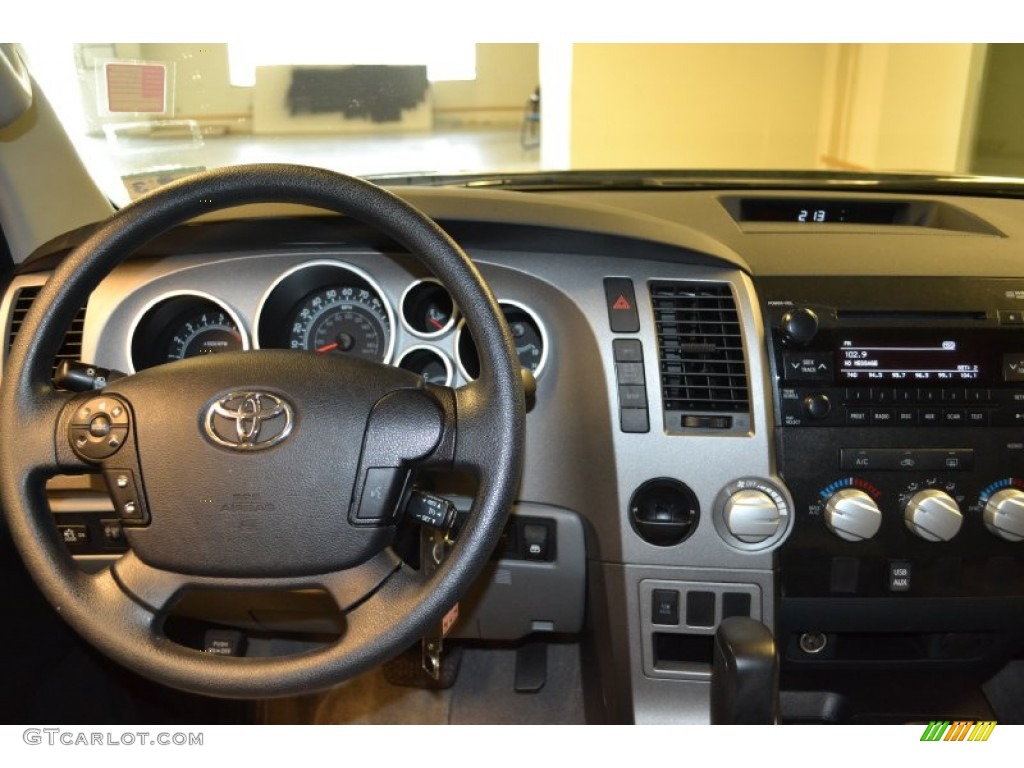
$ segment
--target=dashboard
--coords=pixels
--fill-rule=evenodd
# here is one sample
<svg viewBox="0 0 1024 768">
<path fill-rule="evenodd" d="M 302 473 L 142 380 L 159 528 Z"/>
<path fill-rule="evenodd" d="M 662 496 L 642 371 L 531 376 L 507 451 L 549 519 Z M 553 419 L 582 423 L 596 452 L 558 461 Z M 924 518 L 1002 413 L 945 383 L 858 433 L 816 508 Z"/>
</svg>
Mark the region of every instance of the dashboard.
<svg viewBox="0 0 1024 768">
<path fill-rule="evenodd" d="M 736 188 L 706 190 L 513 192 L 410 188 L 399 193 L 436 220 L 465 248 L 501 303 L 523 367 L 533 374 L 537 391 L 528 413 L 524 475 L 508 532 L 456 629 L 457 637 L 502 641 L 537 635 L 584 637 L 587 693 L 595 721 L 655 723 L 707 721 L 715 630 L 725 618 L 745 615 L 772 630 L 781 662 L 783 715 L 793 721 L 855 719 L 861 711 L 894 721 L 944 714 L 930 709 L 975 689 L 1024 647 L 1024 239 L 1024 202 L 996 197 Z M 475 346 L 449 293 L 404 249 L 345 219 L 281 205 L 215 214 L 167 233 L 124 262 L 96 288 L 69 334 L 62 356 L 127 374 L 193 356 L 233 350 L 281 348 L 326 355 L 348 354 L 412 370 L 431 383 L 460 386 L 480 374 Z M 125 549 L 117 511 L 94 479 L 66 478 L 50 484 L 51 507 L 70 551 L 84 567 L 99 567 Z M 68 233 L 21 266 L 0 306 L 5 338 L 12 339 L 39 285 L 83 233 Z M 871 680 L 928 673 L 949 682 L 932 700 L 907 685 L 883 704 L 872 699 Z M 455 497 L 472 491 L 441 477 L 432 488 Z M 959 714 L 984 719 L 992 713 L 968 708 Z"/>
</svg>

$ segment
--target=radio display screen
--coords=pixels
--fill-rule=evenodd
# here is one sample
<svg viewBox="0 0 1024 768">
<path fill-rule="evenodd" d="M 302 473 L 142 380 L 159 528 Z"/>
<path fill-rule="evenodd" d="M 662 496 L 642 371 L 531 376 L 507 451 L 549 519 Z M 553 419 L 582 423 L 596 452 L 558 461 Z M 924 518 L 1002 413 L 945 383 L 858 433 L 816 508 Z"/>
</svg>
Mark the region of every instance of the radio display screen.
<svg viewBox="0 0 1024 768">
<path fill-rule="evenodd" d="M 960 382 L 968 386 L 985 384 L 993 374 L 991 362 L 982 350 L 970 347 L 955 334 L 943 335 L 928 333 L 927 335 L 909 334 L 895 336 L 875 334 L 839 337 L 837 352 L 837 375 L 840 383 L 853 384 L 870 384 L 891 383 L 895 385 L 913 385 L 946 384 Z"/>
</svg>

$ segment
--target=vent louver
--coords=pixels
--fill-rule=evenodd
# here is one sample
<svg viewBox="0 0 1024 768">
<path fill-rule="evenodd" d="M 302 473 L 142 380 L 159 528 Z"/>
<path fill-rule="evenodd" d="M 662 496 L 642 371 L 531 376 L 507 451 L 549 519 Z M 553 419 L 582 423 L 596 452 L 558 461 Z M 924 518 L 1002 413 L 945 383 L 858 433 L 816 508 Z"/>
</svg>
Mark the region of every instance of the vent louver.
<svg viewBox="0 0 1024 768">
<path fill-rule="evenodd" d="M 732 419 L 695 419 L 694 414 L 748 414 L 750 409 L 748 383 L 741 328 L 731 288 L 725 283 L 675 282 L 651 282 L 649 286 L 657 332 L 663 401 L 667 423 L 683 427 L 692 426 L 727 428 L 734 425 Z"/>
<path fill-rule="evenodd" d="M 53 369 L 54 373 L 62 360 L 78 361 L 81 357 L 86 308 L 82 307 L 76 315 L 66 335 L 54 362 Z M 28 312 L 41 290 L 42 286 L 27 286 L 18 290 L 12 303 L 12 309 L 7 344 L 8 353 L 23 323 Z"/>
</svg>

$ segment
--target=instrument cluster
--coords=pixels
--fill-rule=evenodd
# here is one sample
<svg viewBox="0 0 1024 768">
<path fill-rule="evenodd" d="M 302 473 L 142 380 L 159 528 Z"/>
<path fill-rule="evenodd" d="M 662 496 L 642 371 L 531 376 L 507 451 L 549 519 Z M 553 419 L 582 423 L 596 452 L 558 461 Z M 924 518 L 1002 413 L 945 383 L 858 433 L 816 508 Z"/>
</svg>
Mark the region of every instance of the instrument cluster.
<svg viewBox="0 0 1024 768">
<path fill-rule="evenodd" d="M 148 305 L 134 323 L 131 338 L 131 361 L 135 371 L 186 358 L 223 352 L 253 349 L 293 349 L 317 354 L 350 355 L 411 370 L 433 384 L 448 385 L 470 381 L 479 375 L 479 355 L 465 322 L 447 289 L 433 277 L 413 280 L 392 296 L 366 271 L 340 261 L 320 259 L 300 264 L 282 274 L 265 290 L 249 328 L 240 314 L 212 294 L 202 291 L 176 292 L 164 295 Z M 499 302 L 513 335 L 522 366 L 540 376 L 548 355 L 547 332 L 533 310 L 517 301 Z"/>
</svg>

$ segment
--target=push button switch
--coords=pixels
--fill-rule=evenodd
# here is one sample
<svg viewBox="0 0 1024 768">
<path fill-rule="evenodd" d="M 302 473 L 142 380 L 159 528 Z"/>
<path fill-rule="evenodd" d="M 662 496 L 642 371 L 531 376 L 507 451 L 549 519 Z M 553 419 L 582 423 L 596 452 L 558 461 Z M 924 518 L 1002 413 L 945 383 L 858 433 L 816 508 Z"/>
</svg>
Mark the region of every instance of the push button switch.
<svg viewBox="0 0 1024 768">
<path fill-rule="evenodd" d="M 126 404 L 116 398 L 109 396 L 93 397 L 74 412 L 69 430 L 69 441 L 76 454 L 87 461 L 98 462 L 113 456 L 121 447 L 127 438 L 130 426 L 128 410 Z"/>
<path fill-rule="evenodd" d="M 910 590 L 911 584 L 911 563 L 908 561 L 889 561 L 889 590 L 892 592 L 906 592 Z"/>
<path fill-rule="evenodd" d="M 527 560 L 545 561 L 550 559 L 549 527 L 541 523 L 525 523 L 522 528 L 522 535 L 524 555 Z"/>
<path fill-rule="evenodd" d="M 104 471 L 104 477 L 117 513 L 123 523 L 128 524 L 144 524 L 149 522 L 147 511 L 133 472 L 127 469 L 109 469 Z"/>
<path fill-rule="evenodd" d="M 633 285 L 632 281 L 627 278 L 605 278 L 604 286 L 610 326 L 612 333 L 637 333 L 640 328 Z"/>
<path fill-rule="evenodd" d="M 653 623 L 658 625 L 671 626 L 678 625 L 680 616 L 679 607 L 679 594 L 676 590 L 656 589 L 652 593 L 652 606 L 651 610 Z"/>
<path fill-rule="evenodd" d="M 641 341 L 637 339 L 615 339 L 613 342 L 613 352 L 615 362 L 630 363 L 643 363 L 643 350 Z"/>
<path fill-rule="evenodd" d="M 715 623 L 715 592 L 692 591 L 687 593 L 686 618 L 687 625 L 693 627 L 713 627 Z"/>
<path fill-rule="evenodd" d="M 61 525 L 57 528 L 63 541 L 71 548 L 79 548 L 89 543 L 90 539 L 88 528 L 84 525 Z"/>
<path fill-rule="evenodd" d="M 383 467 L 371 467 L 366 472 L 360 504 L 357 509 L 354 522 L 363 523 L 389 523 L 393 517 L 408 480 L 409 471 L 401 468 Z"/>
</svg>

